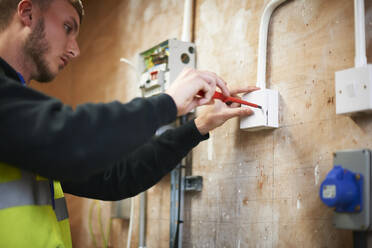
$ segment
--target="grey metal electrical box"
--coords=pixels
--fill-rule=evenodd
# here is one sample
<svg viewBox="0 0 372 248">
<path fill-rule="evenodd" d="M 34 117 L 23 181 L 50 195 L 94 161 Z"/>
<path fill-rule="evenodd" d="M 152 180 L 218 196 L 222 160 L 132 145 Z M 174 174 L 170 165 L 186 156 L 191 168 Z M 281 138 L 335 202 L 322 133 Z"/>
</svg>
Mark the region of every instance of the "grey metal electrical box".
<svg viewBox="0 0 372 248">
<path fill-rule="evenodd" d="M 370 195 L 371 191 L 370 189 L 371 167 L 371 151 L 366 149 L 360 150 L 349 150 L 337 151 L 334 155 L 334 165 L 340 165 L 344 168 L 349 170 L 355 173 L 359 173 L 364 176 L 363 197 L 363 207 L 361 212 L 357 213 L 342 213 L 334 212 L 333 219 L 333 223 L 336 228 L 355 230 L 371 230 L 371 210 Z"/>
</svg>

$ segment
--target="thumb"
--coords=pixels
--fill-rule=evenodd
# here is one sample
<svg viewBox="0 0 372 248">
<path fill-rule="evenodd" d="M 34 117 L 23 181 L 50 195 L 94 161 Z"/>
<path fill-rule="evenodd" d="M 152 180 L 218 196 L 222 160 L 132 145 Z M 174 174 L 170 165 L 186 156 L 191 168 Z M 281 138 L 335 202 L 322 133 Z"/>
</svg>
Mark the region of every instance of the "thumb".
<svg viewBox="0 0 372 248">
<path fill-rule="evenodd" d="M 210 102 L 214 93 L 214 92 L 213 88 L 206 83 L 203 82 L 202 89 L 201 88 L 198 92 L 202 91 L 204 93 L 200 94 L 202 95 L 202 99 L 201 97 L 198 102 L 199 106 L 202 105 L 204 105 Z"/>
<path fill-rule="evenodd" d="M 244 107 L 240 107 L 238 108 L 229 108 L 225 109 L 224 113 L 224 117 L 225 115 L 226 119 L 229 119 L 234 117 L 247 116 L 252 115 L 254 113 L 250 108 Z"/>
</svg>

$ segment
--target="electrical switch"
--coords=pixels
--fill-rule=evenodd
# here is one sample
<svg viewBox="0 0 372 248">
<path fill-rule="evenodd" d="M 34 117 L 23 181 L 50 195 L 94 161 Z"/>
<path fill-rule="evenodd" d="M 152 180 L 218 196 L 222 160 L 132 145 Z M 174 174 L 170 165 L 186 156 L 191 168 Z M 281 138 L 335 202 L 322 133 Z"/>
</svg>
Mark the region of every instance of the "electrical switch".
<svg viewBox="0 0 372 248">
<path fill-rule="evenodd" d="M 346 70 L 336 72 L 335 76 L 336 114 L 352 114 L 360 112 L 372 112 L 372 65 L 369 65 L 364 66 L 355 68 L 351 68 Z"/>
<path fill-rule="evenodd" d="M 354 0 L 354 12 L 355 52 L 355 67 L 345 70 L 336 72 L 335 75 L 336 114 L 353 114 L 361 112 L 372 112 L 372 64 L 367 64 L 366 50 L 365 19 L 365 15 L 364 0 Z"/>
</svg>

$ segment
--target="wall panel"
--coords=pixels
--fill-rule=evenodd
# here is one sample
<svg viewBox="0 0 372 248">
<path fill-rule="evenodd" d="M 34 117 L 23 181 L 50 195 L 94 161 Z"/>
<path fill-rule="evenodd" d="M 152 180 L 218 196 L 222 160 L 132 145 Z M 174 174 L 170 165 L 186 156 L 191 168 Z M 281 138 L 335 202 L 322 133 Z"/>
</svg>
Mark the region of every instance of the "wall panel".
<svg viewBox="0 0 372 248">
<path fill-rule="evenodd" d="M 372 116 L 353 117 L 335 116 L 334 72 L 354 66 L 353 0 L 293 0 L 280 7 L 272 16 L 268 45 L 267 82 L 270 87 L 280 91 L 280 129 L 250 133 L 239 130 L 239 120 L 230 120 L 222 127 L 211 132 L 209 140 L 202 143 L 193 151 L 193 174 L 204 176 L 204 188 L 202 193 L 189 195 L 186 199 L 184 241 L 184 247 L 349 247 L 352 243 L 351 232 L 333 229 L 331 222 L 331 211 L 323 206 L 318 197 L 319 185 L 332 165 L 332 152 L 340 149 L 359 148 L 372 148 Z M 34 86 L 60 98 L 67 103 L 74 105 L 86 102 L 106 102 L 114 100 L 127 101 L 138 95 L 135 73 L 127 65 L 119 63 L 120 56 L 135 60 L 136 54 L 168 38 L 181 37 L 183 1 L 173 0 L 116 0 L 104 1 L 86 0 L 86 15 L 79 38 L 82 54 L 52 86 Z M 195 15 L 195 42 L 197 46 L 198 69 L 215 71 L 226 80 L 230 87 L 242 87 L 255 84 L 256 78 L 258 31 L 260 16 L 268 0 L 243 1 L 197 0 Z M 149 191 L 147 238 L 147 247 L 167 247 L 169 239 L 169 177 L 166 177 Z M 75 247 L 93 247 L 89 234 L 87 222 L 90 200 L 73 198 L 69 202 Z M 115 220 L 112 224 L 110 247 L 123 247 L 126 242 L 127 222 Z M 365 1 L 368 61 L 372 64 L 372 1 Z M 138 210 L 136 216 L 133 247 L 138 246 Z M 109 214 L 109 204 L 102 204 L 106 221 Z"/>
</svg>

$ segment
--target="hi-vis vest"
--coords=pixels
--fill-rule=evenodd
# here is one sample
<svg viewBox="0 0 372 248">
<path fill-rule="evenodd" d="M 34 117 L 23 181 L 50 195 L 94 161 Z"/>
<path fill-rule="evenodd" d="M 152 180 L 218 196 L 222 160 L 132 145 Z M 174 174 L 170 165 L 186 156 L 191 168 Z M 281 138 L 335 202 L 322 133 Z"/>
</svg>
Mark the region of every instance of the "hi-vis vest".
<svg viewBox="0 0 372 248">
<path fill-rule="evenodd" d="M 6 164 L 0 163 L 0 247 L 19 248 L 29 247 L 62 248 L 68 248 L 72 247 L 69 222 L 66 204 L 60 182 L 54 181 L 54 202 L 55 208 L 53 208 L 52 194 L 49 180 Z"/>
</svg>

